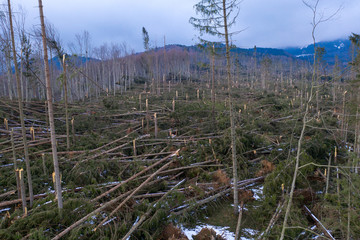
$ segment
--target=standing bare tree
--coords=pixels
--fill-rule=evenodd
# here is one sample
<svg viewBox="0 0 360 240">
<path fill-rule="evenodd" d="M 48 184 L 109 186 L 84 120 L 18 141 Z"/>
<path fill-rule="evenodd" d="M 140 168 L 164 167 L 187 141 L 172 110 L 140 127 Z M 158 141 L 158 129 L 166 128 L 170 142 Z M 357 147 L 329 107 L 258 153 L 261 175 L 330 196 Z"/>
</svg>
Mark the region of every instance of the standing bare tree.
<svg viewBox="0 0 360 240">
<path fill-rule="evenodd" d="M 27 178 L 29 190 L 30 203 L 30 207 L 32 207 L 34 198 L 33 194 L 33 190 L 31 174 L 30 164 L 26 134 L 26 130 L 24 120 L 23 105 L 22 98 L 21 83 L 20 79 L 18 66 L 16 53 L 15 46 L 15 40 L 12 19 L 11 3 L 10 0 L 8 0 L 8 8 L 9 20 L 11 37 L 13 58 L 15 71 L 15 72 L 17 87 L 18 102 L 19 108 L 20 120 L 22 132 L 22 137 L 23 141 L 25 158 L 26 166 Z"/>
<path fill-rule="evenodd" d="M 46 90 L 47 96 L 47 100 L 49 120 L 50 128 L 51 140 L 53 160 L 54 165 L 55 177 L 55 189 L 57 194 L 58 202 L 58 207 L 60 211 L 63 207 L 62 192 L 61 186 L 60 173 L 58 161 L 56 142 L 55 128 L 54 121 L 53 107 L 52 98 L 52 92 L 50 82 L 50 73 L 48 59 L 47 43 L 46 38 L 45 24 L 44 20 L 42 0 L 39 0 L 39 7 L 41 26 L 44 55 L 43 55 L 45 67 Z"/>
<path fill-rule="evenodd" d="M 12 76 L 11 71 L 12 73 L 11 64 L 11 46 L 10 41 L 11 43 L 9 29 L 9 24 L 5 14 L 5 8 L 4 10 L 0 12 L 0 24 L 2 32 L 1 37 L 0 35 L 1 45 L 1 49 L 4 55 L 4 61 L 6 65 L 7 81 L 7 91 L 8 95 L 11 100 L 13 99 L 13 93 L 11 81 L 12 81 Z"/>
<path fill-rule="evenodd" d="M 316 82 L 316 41 L 315 32 L 319 24 L 327 21 L 334 17 L 340 10 L 340 8 L 334 13 L 328 17 L 326 17 L 322 14 L 318 15 L 318 7 L 320 0 L 315 0 L 313 4 L 306 1 L 302 0 L 305 6 L 309 8 L 312 12 L 313 16 L 311 24 L 312 26 L 312 36 L 314 47 L 313 64 L 312 83 L 310 93 L 305 108 L 305 110 L 302 121 L 302 128 L 300 136 L 298 141 L 297 152 L 294 171 L 289 197 L 288 203 L 287 205 L 281 233 L 280 240 L 283 240 L 285 235 L 285 231 L 287 227 L 287 221 L 290 214 L 290 210 L 292 205 L 293 196 L 295 188 L 297 176 L 299 170 L 301 150 L 302 142 L 307 124 L 309 120 L 308 119 L 309 110 L 313 95 L 314 86 Z"/>
</svg>

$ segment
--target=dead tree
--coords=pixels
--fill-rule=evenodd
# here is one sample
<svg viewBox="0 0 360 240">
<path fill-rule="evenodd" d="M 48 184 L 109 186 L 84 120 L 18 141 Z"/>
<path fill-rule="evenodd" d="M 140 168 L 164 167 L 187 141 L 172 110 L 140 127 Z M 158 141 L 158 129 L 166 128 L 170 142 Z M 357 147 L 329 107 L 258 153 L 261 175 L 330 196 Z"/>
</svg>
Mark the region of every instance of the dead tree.
<svg viewBox="0 0 360 240">
<path fill-rule="evenodd" d="M 39 0 L 39 7 L 41 27 L 43 45 L 45 70 L 46 87 L 47 99 L 48 110 L 49 120 L 51 139 L 52 151 L 54 167 L 55 175 L 55 189 L 57 193 L 58 203 L 58 207 L 60 211 L 63 207 L 62 192 L 60 178 L 60 173 L 58 161 L 56 140 L 53 109 L 52 96 L 52 92 L 50 82 L 50 73 L 48 59 L 48 55 L 46 37 L 44 18 L 42 0 Z"/>
<path fill-rule="evenodd" d="M 18 69 L 17 58 L 15 48 L 15 40 L 12 19 L 11 4 L 10 0 L 8 0 L 8 3 L 9 19 L 11 36 L 12 48 L 13 57 L 15 72 L 17 87 L 18 102 L 20 119 L 24 149 L 27 176 L 29 191 L 30 203 L 30 207 L 32 207 L 34 198 L 33 197 L 33 190 L 31 173 L 29 155 L 27 142 L 26 135 L 26 130 L 24 120 L 23 105 L 22 98 L 21 83 Z"/>
</svg>

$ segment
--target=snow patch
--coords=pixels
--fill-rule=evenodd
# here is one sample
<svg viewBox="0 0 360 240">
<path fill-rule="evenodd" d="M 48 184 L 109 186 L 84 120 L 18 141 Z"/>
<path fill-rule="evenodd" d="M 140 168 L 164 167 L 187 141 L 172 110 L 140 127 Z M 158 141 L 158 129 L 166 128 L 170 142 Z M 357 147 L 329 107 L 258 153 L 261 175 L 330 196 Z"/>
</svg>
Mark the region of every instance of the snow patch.
<svg viewBox="0 0 360 240">
<path fill-rule="evenodd" d="M 1 168 L 6 167 L 13 166 L 15 164 L 11 163 L 9 164 L 7 164 L 0 166 Z"/>
<path fill-rule="evenodd" d="M 0 209 L 0 213 L 5 212 L 11 210 L 11 208 L 3 208 L 5 209 Z"/>
<path fill-rule="evenodd" d="M 252 190 L 254 194 L 253 196 L 256 201 L 261 200 L 261 197 L 263 193 L 263 186 L 262 186 L 258 188 L 253 188 Z"/>
<path fill-rule="evenodd" d="M 339 43 L 341 44 L 337 45 L 335 43 L 334 47 L 338 49 L 344 48 L 345 44 L 344 46 L 344 43 Z"/>
<path fill-rule="evenodd" d="M 299 54 L 301 55 L 296 55 L 296 58 L 306 57 L 311 56 L 313 56 L 313 54 Z"/>
<path fill-rule="evenodd" d="M 186 228 L 183 226 L 181 226 L 181 229 L 184 233 L 189 239 L 193 239 L 192 236 L 192 235 L 196 235 L 202 230 L 200 229 L 206 228 L 213 229 L 217 234 L 222 236 L 223 237 L 228 240 L 233 240 L 235 239 L 235 235 L 234 233 L 229 231 L 229 227 L 225 227 L 215 226 L 207 224 L 204 224 L 200 225 L 195 227 L 197 228 Z M 245 238 L 240 238 L 243 240 L 245 240 Z"/>
</svg>

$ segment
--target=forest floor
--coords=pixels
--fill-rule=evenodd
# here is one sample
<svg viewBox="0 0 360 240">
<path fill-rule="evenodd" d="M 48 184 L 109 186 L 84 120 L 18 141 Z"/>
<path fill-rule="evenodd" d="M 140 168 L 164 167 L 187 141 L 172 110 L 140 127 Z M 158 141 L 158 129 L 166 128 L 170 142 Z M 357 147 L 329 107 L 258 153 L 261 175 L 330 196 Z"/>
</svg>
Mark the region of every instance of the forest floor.
<svg viewBox="0 0 360 240">
<path fill-rule="evenodd" d="M 55 113 L 59 160 L 62 177 L 64 208 L 59 215 L 52 177 L 53 167 L 49 131 L 44 102 L 34 101 L 25 103 L 26 124 L 30 150 L 31 169 L 35 198 L 34 205 L 24 214 L 17 193 L 10 129 L 14 129 L 17 168 L 25 168 L 17 102 L 0 98 L 0 118 L 5 119 L 0 131 L 0 239 L 48 239 L 60 237 L 67 239 L 125 239 L 131 235 L 130 239 L 191 239 L 193 234 L 195 239 L 233 239 L 238 216 L 233 214 L 232 171 L 229 111 L 226 92 L 223 87 L 218 87 L 214 116 L 209 87 L 195 83 L 166 86 L 159 95 L 144 91 L 143 85 L 137 85 L 126 93 L 89 99 L 69 105 L 70 127 L 70 150 L 66 145 L 65 109 L 62 102 L 55 103 Z M 233 89 L 233 96 L 237 139 L 240 199 L 243 204 L 240 236 L 244 239 L 276 239 L 281 230 L 286 201 L 294 170 L 294 160 L 301 127 L 305 101 L 296 87 L 269 92 L 253 90 L 242 86 Z M 288 239 L 304 239 L 324 235 L 324 231 L 311 218 L 311 214 L 305 211 L 306 206 L 336 236 L 342 236 L 346 223 L 346 214 L 335 208 L 339 194 L 347 194 L 334 191 L 336 184 L 331 182 L 329 193 L 324 197 L 328 159 L 336 145 L 339 150 L 338 164 L 349 160 L 349 147 L 340 140 L 338 115 L 334 114 L 334 106 L 325 96 L 322 100 L 322 116 L 310 123 L 305 135 L 301 160 L 301 167 L 288 226 L 299 226 L 288 231 Z M 344 218 L 340 226 L 332 220 L 340 215 Z M 313 108 L 311 114 L 317 115 Z M 313 163 L 323 166 L 317 168 Z"/>
</svg>

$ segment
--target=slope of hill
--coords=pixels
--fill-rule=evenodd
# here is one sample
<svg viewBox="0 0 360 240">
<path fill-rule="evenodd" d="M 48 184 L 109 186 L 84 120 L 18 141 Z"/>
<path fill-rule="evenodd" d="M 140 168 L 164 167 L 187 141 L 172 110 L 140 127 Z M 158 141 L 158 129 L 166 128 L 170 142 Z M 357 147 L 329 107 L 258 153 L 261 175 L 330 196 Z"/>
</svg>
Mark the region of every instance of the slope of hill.
<svg viewBox="0 0 360 240">
<path fill-rule="evenodd" d="M 324 56 L 324 60 L 330 65 L 334 65 L 336 55 L 341 63 L 345 64 L 351 60 L 351 42 L 346 39 L 338 39 L 340 40 L 330 41 L 320 42 L 316 44 L 317 47 L 324 47 L 326 52 Z M 283 49 L 287 52 L 300 59 L 307 60 L 311 62 L 313 58 L 314 50 L 314 45 L 312 44 L 302 48 L 296 47 Z"/>
</svg>

